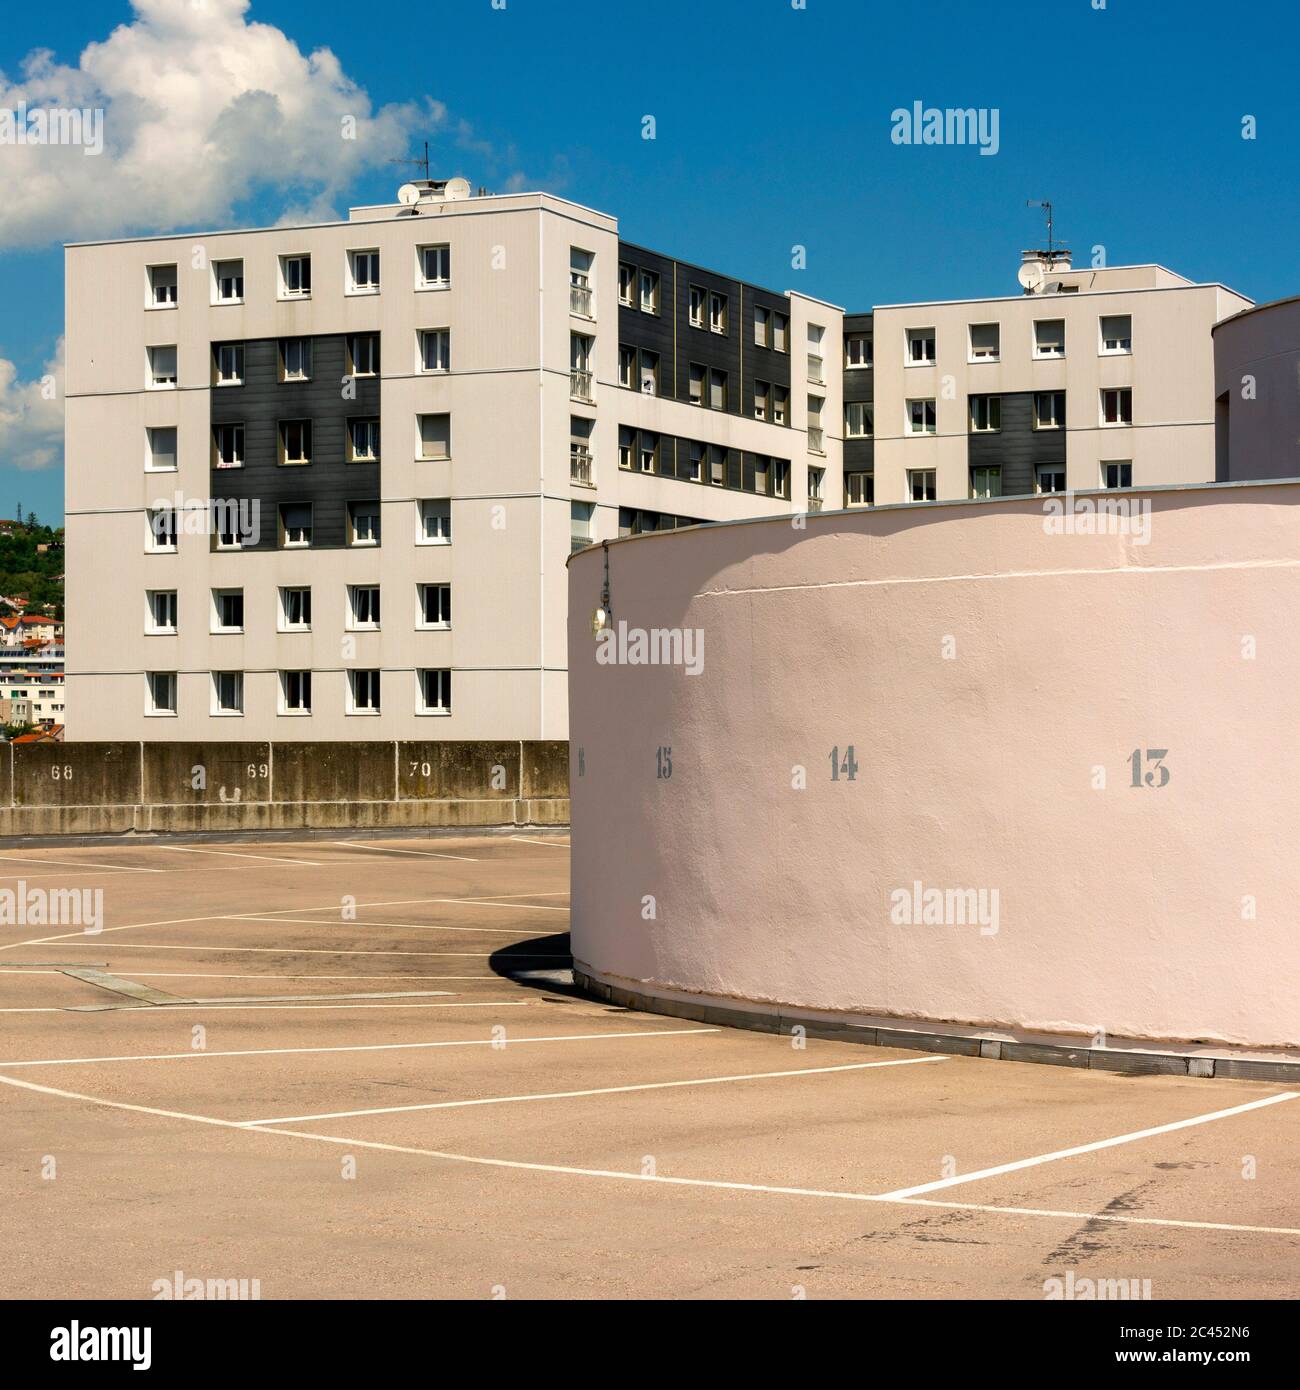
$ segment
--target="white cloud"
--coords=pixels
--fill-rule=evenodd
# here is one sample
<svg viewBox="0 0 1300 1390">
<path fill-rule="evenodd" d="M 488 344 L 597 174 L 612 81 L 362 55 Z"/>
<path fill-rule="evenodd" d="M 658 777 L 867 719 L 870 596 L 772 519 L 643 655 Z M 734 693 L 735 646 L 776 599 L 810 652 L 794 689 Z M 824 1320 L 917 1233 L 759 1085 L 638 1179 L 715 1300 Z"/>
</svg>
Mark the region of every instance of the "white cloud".
<svg viewBox="0 0 1300 1390">
<path fill-rule="evenodd" d="M 246 19 L 248 0 L 132 0 L 136 18 L 84 49 L 76 67 L 57 63 L 48 51 L 29 53 L 17 82 L 0 73 L 0 110 L 67 108 L 103 110 L 103 153 L 93 156 L 77 146 L 0 144 L 0 165 L 6 192 L 0 204 L 0 244 L 11 247 L 191 227 L 202 229 L 228 223 L 238 205 L 262 189 L 275 188 L 296 205 L 327 213 L 349 185 L 387 159 L 405 156 L 411 137 L 443 125 L 446 111 L 435 101 L 373 107 L 369 96 L 349 78 L 329 48 L 305 54 L 282 30 Z"/>
<path fill-rule="evenodd" d="M 60 337 L 54 356 L 45 366 L 41 378 L 20 383 L 15 363 L 0 357 L 0 462 L 28 472 L 59 466 L 63 460 L 63 412 L 64 344 Z"/>
</svg>

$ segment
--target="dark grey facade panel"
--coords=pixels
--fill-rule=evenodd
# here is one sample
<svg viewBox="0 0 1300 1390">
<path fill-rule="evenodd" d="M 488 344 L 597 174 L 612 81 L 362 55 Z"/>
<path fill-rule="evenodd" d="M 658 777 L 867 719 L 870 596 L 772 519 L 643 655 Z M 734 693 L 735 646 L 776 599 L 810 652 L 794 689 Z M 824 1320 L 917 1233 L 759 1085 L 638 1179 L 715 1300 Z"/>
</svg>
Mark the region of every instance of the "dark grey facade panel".
<svg viewBox="0 0 1300 1390">
<path fill-rule="evenodd" d="M 1065 464 L 1067 450 L 1065 429 L 1035 430 L 1033 426 L 1034 410 L 1034 392 L 1001 393 L 1001 430 L 994 432 L 970 432 L 968 436 L 968 463 L 970 467 L 1001 466 L 1001 488 L 1003 495 L 1033 494 L 1036 490 L 1036 467 L 1045 464 Z M 1065 418 L 1068 424 L 1069 401 L 1067 397 Z"/>
<path fill-rule="evenodd" d="M 260 507 L 260 536 L 254 550 L 274 549 L 278 544 L 278 508 L 285 503 L 310 502 L 313 506 L 313 550 L 347 545 L 347 503 L 380 499 L 380 463 L 350 463 L 347 459 L 347 421 L 356 418 L 381 418 L 379 377 L 356 377 L 354 401 L 343 398 L 343 380 L 348 370 L 346 335 L 327 335 L 312 337 L 312 378 L 304 382 L 280 382 L 279 339 L 245 341 L 244 385 L 210 388 L 210 424 L 242 423 L 244 427 L 244 467 L 210 469 L 213 498 L 256 501 Z M 308 420 L 312 421 L 312 462 L 306 465 L 280 466 L 278 432 L 280 421 Z"/>
</svg>

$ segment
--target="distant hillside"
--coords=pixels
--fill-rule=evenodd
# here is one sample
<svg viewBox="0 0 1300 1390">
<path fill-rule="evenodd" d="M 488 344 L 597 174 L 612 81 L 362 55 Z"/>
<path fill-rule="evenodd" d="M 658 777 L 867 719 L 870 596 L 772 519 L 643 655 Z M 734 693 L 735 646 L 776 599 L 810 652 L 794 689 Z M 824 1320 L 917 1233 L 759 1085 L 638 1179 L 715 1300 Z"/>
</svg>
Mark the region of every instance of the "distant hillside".
<svg viewBox="0 0 1300 1390">
<path fill-rule="evenodd" d="M 49 605 L 53 606 L 55 616 L 62 618 L 64 613 L 63 575 L 65 562 L 63 529 L 44 526 L 33 515 L 22 522 L 0 520 L 0 598 L 24 595 L 28 598 L 26 613 L 40 613 Z M 38 551 L 40 546 L 48 547 L 43 554 Z M 0 607 L 0 612 L 10 612 L 7 608 Z"/>
</svg>

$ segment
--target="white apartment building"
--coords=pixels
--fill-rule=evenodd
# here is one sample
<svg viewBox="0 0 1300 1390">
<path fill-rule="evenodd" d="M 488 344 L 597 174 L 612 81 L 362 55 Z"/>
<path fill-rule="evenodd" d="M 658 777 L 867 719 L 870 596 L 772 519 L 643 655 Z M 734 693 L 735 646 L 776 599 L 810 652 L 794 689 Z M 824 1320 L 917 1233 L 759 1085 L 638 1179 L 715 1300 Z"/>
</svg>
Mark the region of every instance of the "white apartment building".
<svg viewBox="0 0 1300 1390">
<path fill-rule="evenodd" d="M 66 594 L 74 625 L 68 738 L 169 740 L 560 739 L 567 737 L 565 562 L 573 547 L 643 529 L 843 505 L 841 309 L 795 293 L 775 293 L 620 241 L 616 219 L 549 195 L 473 196 L 463 180 L 405 185 L 397 203 L 353 209 L 347 222 L 101 242 L 67 247 Z"/>
</svg>

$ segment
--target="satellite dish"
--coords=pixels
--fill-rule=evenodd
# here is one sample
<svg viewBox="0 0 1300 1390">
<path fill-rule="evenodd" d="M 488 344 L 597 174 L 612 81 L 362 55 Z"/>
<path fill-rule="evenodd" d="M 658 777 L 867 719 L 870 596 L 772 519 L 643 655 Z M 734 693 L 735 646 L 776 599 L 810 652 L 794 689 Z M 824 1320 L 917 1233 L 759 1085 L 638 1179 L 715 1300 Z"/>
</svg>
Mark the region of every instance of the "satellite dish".
<svg viewBox="0 0 1300 1390">
<path fill-rule="evenodd" d="M 472 189 L 468 180 L 462 177 L 456 177 L 446 181 L 444 189 L 444 197 L 449 200 L 467 199 L 472 195 Z"/>
<path fill-rule="evenodd" d="M 421 190 L 416 184 L 407 182 L 398 189 L 397 195 L 399 202 L 407 206 L 413 206 L 419 202 L 421 195 Z"/>
<path fill-rule="evenodd" d="M 1021 266 L 1018 272 L 1018 281 L 1027 292 L 1037 292 L 1042 286 L 1045 276 L 1045 268 L 1041 260 L 1027 260 Z"/>
</svg>

